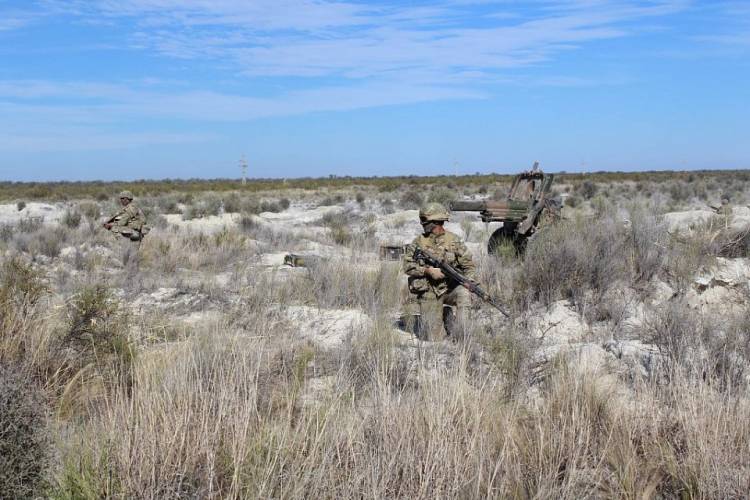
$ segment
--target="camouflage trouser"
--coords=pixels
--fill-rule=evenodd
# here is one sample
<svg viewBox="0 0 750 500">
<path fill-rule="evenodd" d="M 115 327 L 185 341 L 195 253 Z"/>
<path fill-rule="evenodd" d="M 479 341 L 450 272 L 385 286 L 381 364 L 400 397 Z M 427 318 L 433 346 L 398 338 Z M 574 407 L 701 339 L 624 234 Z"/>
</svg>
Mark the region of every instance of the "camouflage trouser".
<svg viewBox="0 0 750 500">
<path fill-rule="evenodd" d="M 420 336 L 426 339 L 441 339 L 445 334 L 455 336 L 455 330 L 461 326 L 460 322 L 466 318 L 468 309 L 470 305 L 470 293 L 463 286 L 457 286 L 438 298 L 432 291 L 419 294 L 410 293 L 406 299 L 403 308 L 403 317 L 406 322 L 413 321 L 418 318 L 421 323 L 423 332 Z M 406 328 L 412 331 L 409 324 Z"/>
<path fill-rule="evenodd" d="M 128 237 L 120 235 L 119 237 L 120 251 L 120 258 L 124 270 L 129 273 L 134 273 L 138 271 L 139 263 L 139 256 L 138 254 L 140 243 L 139 241 L 131 241 Z"/>
</svg>

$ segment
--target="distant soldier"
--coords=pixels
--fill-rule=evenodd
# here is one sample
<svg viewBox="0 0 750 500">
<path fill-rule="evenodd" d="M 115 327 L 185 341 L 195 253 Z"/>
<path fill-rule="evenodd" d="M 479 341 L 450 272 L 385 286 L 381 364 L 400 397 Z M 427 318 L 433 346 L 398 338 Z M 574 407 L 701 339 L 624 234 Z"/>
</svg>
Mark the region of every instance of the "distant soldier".
<svg viewBox="0 0 750 500">
<path fill-rule="evenodd" d="M 468 278 L 474 279 L 476 270 L 471 254 L 458 236 L 442 227 L 449 218 L 449 212 L 439 203 L 430 203 L 421 209 L 419 215 L 423 231 L 406 249 L 403 259 L 403 269 L 408 277 L 409 295 L 404 305 L 403 321 L 407 329 L 420 337 L 425 337 L 430 331 L 426 331 L 423 314 L 441 313 L 443 325 L 447 335 L 456 339 L 460 323 L 466 316 L 466 311 L 470 304 L 469 293 L 467 289 L 448 280 L 440 268 L 426 266 L 424 262 L 415 259 L 414 254 L 417 246 L 435 256 L 448 262 Z"/>
<path fill-rule="evenodd" d="M 732 206 L 730 202 L 729 195 L 725 194 L 721 198 L 721 203 L 719 207 L 710 206 L 718 215 L 723 216 L 724 220 L 725 228 L 728 228 L 731 222 L 732 218 L 733 210 Z"/>
<path fill-rule="evenodd" d="M 133 196 L 131 192 L 126 190 L 121 192 L 119 196 L 119 201 L 122 209 L 103 224 L 104 228 L 112 232 L 121 236 L 122 248 L 122 257 L 123 265 L 132 270 L 137 264 L 137 251 L 141 241 L 149 229 L 146 224 L 145 217 L 141 209 L 136 206 L 133 202 Z"/>
</svg>

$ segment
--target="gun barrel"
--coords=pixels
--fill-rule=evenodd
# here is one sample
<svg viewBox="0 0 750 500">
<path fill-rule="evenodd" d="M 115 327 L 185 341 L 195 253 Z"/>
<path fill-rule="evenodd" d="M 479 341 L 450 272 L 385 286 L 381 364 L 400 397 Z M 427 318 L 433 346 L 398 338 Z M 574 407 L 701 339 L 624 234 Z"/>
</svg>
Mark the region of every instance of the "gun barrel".
<svg viewBox="0 0 750 500">
<path fill-rule="evenodd" d="M 487 204 L 485 201 L 465 200 L 459 200 L 451 202 L 450 209 L 453 211 L 483 211 L 487 209 Z"/>
</svg>

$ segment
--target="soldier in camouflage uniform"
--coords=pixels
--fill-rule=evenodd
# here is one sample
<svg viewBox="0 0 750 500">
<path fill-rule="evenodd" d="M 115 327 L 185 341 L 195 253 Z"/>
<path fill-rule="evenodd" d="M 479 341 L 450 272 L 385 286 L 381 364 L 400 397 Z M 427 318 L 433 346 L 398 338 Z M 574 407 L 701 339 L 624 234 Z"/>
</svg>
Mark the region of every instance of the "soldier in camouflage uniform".
<svg viewBox="0 0 750 500">
<path fill-rule="evenodd" d="M 446 230 L 443 225 L 449 218 L 448 211 L 439 203 L 431 203 L 422 208 L 419 214 L 424 233 L 417 237 L 406 249 L 403 259 L 403 269 L 408 277 L 409 295 L 404 304 L 403 318 L 406 328 L 420 337 L 426 337 L 429 333 L 425 328 L 423 312 L 442 313 L 442 321 L 446 334 L 454 339 L 458 336 L 459 326 L 470 304 L 469 292 L 464 287 L 449 281 L 439 268 L 427 267 L 424 263 L 414 258 L 414 250 L 417 245 L 430 254 L 447 261 L 468 278 L 475 279 L 476 268 L 469 251 L 458 236 Z"/>
<path fill-rule="evenodd" d="M 119 199 L 122 209 L 103 224 L 103 227 L 111 232 L 119 235 L 122 247 L 121 256 L 123 264 L 129 271 L 134 271 L 137 267 L 137 254 L 140 243 L 143 237 L 148 231 L 146 224 L 145 217 L 141 209 L 133 203 L 133 194 L 128 190 L 120 192 Z"/>
</svg>

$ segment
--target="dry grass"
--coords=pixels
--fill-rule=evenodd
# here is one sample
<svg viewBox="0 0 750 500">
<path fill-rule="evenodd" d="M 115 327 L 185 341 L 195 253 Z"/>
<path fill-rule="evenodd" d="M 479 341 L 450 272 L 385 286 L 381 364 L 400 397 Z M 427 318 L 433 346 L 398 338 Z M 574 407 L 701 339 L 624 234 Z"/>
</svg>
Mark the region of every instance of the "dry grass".
<svg viewBox="0 0 750 500">
<path fill-rule="evenodd" d="M 723 318 L 701 317 L 684 304 L 692 272 L 721 254 L 705 230 L 688 241 L 671 240 L 658 219 L 635 207 L 626 215 L 613 211 L 604 196 L 630 196 L 618 186 L 570 187 L 589 198 L 568 222 L 538 233 L 524 258 L 479 257 L 480 280 L 518 315 L 560 300 L 571 300 L 593 325 L 616 324 L 632 296 L 643 302 L 654 279 L 666 281 L 679 296 L 666 307 L 647 309 L 642 327 L 630 335 L 656 346 L 667 365 L 663 375 L 646 380 L 621 372 L 590 372 L 559 357 L 539 379 L 533 371 L 538 344 L 522 321 L 508 323 L 476 311 L 460 343 L 412 343 L 393 330 L 402 286 L 398 264 L 375 261 L 372 216 L 328 216 L 317 233 L 270 227 L 249 214 L 255 209 L 229 193 L 219 199 L 223 209 L 247 210 L 238 226 L 213 232 L 191 233 L 168 227 L 151 233 L 142 245 L 140 268 L 129 278 L 112 256 L 117 242 L 88 223 L 98 206 L 79 206 L 82 222 L 67 226 L 58 248 L 45 250 L 44 228 L 12 226 L 2 244 L 7 254 L 0 276 L 0 363 L 12 366 L 38 385 L 53 415 L 34 420 L 34 427 L 55 429 L 58 438 L 42 454 L 54 458 L 39 471 L 51 498 L 740 498 L 750 488 L 750 430 L 748 388 L 750 321 L 745 313 Z M 341 346 L 325 348 L 306 339 L 284 311 L 299 304 L 323 310 L 360 310 L 372 321 L 352 327 Z M 273 269 L 260 267 L 261 255 L 314 246 L 333 252 L 307 269 Z M 354 192 L 340 202 L 373 210 L 378 200 L 402 200 L 403 193 L 385 190 L 359 201 Z M 177 213 L 178 202 L 199 205 L 207 198 L 171 196 L 150 204 L 156 212 Z M 168 287 L 191 302 L 141 305 L 152 294 Z M 216 312 L 214 320 L 186 321 L 188 313 Z M 314 206 L 337 193 L 327 192 L 304 201 Z M 600 213 L 595 225 L 583 215 L 595 205 Z M 683 186 L 674 190 L 678 197 L 693 196 Z M 433 197 L 449 196 L 437 188 Z"/>
</svg>

